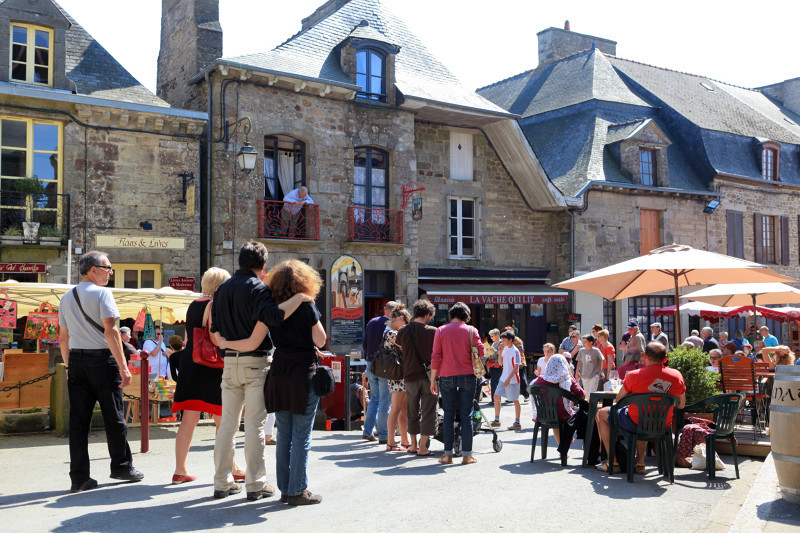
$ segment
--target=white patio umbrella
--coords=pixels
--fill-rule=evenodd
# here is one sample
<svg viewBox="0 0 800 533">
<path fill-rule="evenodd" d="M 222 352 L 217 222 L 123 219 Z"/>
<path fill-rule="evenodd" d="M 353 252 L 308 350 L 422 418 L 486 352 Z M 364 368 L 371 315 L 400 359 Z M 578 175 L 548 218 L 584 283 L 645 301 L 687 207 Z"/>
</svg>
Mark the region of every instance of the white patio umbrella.
<svg viewBox="0 0 800 533">
<path fill-rule="evenodd" d="M 685 245 L 674 244 L 653 250 L 648 254 L 613 265 L 555 284 L 556 287 L 564 288 L 587 292 L 598 295 L 610 300 L 614 300 L 673 289 L 675 296 L 675 304 L 679 306 L 679 287 L 720 283 L 767 282 L 793 282 L 793 279 L 786 277 L 763 265 L 737 258 L 696 249 Z M 676 323 L 675 346 L 680 345 L 681 333 L 679 319 Z"/>
<path fill-rule="evenodd" d="M 681 298 L 690 300 L 703 302 L 723 306 L 738 307 L 748 305 L 752 305 L 755 313 L 757 304 L 762 305 L 789 304 L 800 303 L 800 290 L 784 283 L 720 283 L 685 295 Z M 758 325 L 756 317 L 756 327 Z"/>
</svg>

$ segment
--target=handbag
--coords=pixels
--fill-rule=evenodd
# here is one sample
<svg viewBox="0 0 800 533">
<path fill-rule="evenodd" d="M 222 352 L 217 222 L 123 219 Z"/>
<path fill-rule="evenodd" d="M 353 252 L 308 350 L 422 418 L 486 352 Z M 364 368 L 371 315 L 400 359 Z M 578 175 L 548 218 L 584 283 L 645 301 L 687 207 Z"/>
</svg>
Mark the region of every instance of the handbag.
<svg viewBox="0 0 800 533">
<path fill-rule="evenodd" d="M 382 345 L 374 354 L 370 367 L 370 372 L 379 378 L 398 381 L 403 379 L 404 375 L 402 362 L 393 351 L 388 350 Z"/>
<path fill-rule="evenodd" d="M 469 343 L 472 363 L 473 368 L 473 372 L 476 377 L 482 377 L 486 373 L 483 363 L 480 358 L 478 348 L 472 344 L 472 339 L 474 327 L 470 327 L 469 339 Z"/>
<path fill-rule="evenodd" d="M 333 393 L 335 386 L 335 379 L 334 374 L 331 368 L 322 364 L 321 359 L 317 355 L 316 364 L 316 369 L 313 377 L 312 378 L 312 384 L 315 393 L 318 397 L 325 398 L 329 396 Z"/>
<path fill-rule="evenodd" d="M 203 327 L 197 328 L 193 328 L 192 337 L 193 348 L 192 351 L 192 358 L 194 363 L 207 367 L 220 369 L 224 367 L 224 357 L 221 356 L 210 336 L 208 329 L 208 323 L 210 320 L 210 312 L 213 302 L 210 302 L 206 307 L 203 318 Z"/>
</svg>

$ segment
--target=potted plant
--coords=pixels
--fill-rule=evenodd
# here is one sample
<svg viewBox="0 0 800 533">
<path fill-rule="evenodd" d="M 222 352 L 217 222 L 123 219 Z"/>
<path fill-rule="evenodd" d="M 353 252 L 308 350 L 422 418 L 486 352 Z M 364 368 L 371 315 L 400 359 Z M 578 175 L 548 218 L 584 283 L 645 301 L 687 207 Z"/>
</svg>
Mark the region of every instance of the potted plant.
<svg viewBox="0 0 800 533">
<path fill-rule="evenodd" d="M 18 227 L 12 226 L 8 226 L 3 232 L 2 237 L 0 240 L 3 245 L 21 245 L 23 241 L 22 233 Z"/>
<path fill-rule="evenodd" d="M 29 213 L 44 200 L 46 193 L 45 187 L 35 174 L 34 176 L 25 177 L 14 180 L 13 186 L 14 190 L 24 194 L 26 198 L 25 204 L 27 212 Z M 40 224 L 40 222 L 28 221 L 23 222 L 24 241 L 35 241 Z"/>
<path fill-rule="evenodd" d="M 683 377 L 686 385 L 686 405 L 691 405 L 703 399 L 719 393 L 717 385 L 719 378 L 719 373 L 707 369 L 709 364 L 708 355 L 699 348 L 689 348 L 679 347 L 668 353 L 668 366 L 679 371 Z"/>
<path fill-rule="evenodd" d="M 40 226 L 39 233 L 39 241 L 41 245 L 50 246 L 59 246 L 62 242 L 62 233 L 60 229 L 50 225 Z"/>
</svg>

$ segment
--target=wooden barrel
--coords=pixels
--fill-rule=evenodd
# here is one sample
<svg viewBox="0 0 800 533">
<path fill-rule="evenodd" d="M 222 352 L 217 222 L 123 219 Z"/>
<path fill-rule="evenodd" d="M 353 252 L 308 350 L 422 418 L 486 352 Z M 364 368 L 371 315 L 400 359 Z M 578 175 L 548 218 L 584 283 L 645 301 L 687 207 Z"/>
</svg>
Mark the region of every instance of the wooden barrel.
<svg viewBox="0 0 800 533">
<path fill-rule="evenodd" d="M 800 432 L 800 366 L 794 365 L 781 365 L 776 368 L 770 408 L 770 437 L 773 457 L 783 498 L 788 501 L 800 505 L 800 440 L 798 436 Z"/>
</svg>

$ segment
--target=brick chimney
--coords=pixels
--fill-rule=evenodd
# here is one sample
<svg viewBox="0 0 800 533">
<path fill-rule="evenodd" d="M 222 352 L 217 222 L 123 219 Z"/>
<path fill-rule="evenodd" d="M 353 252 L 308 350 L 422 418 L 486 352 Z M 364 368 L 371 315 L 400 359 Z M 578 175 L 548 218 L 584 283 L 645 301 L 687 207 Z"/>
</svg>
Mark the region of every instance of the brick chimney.
<svg viewBox="0 0 800 533">
<path fill-rule="evenodd" d="M 199 73 L 202 68 L 222 56 L 222 31 L 219 19 L 219 0 L 162 0 L 161 37 L 157 76 L 157 95 L 172 105 L 181 108 L 198 108 L 198 104 L 192 102 L 193 92 L 186 82 Z"/>
<path fill-rule="evenodd" d="M 570 21 L 566 20 L 564 29 L 551 27 L 537 33 L 538 41 L 538 47 L 539 65 L 555 61 L 587 49 L 591 49 L 593 44 L 596 44 L 598 49 L 605 54 L 616 55 L 616 42 L 606 39 L 570 31 Z"/>
<path fill-rule="evenodd" d="M 792 78 L 779 83 L 759 88 L 758 90 L 772 99 L 777 101 L 784 107 L 800 116 L 800 78 Z"/>
</svg>

